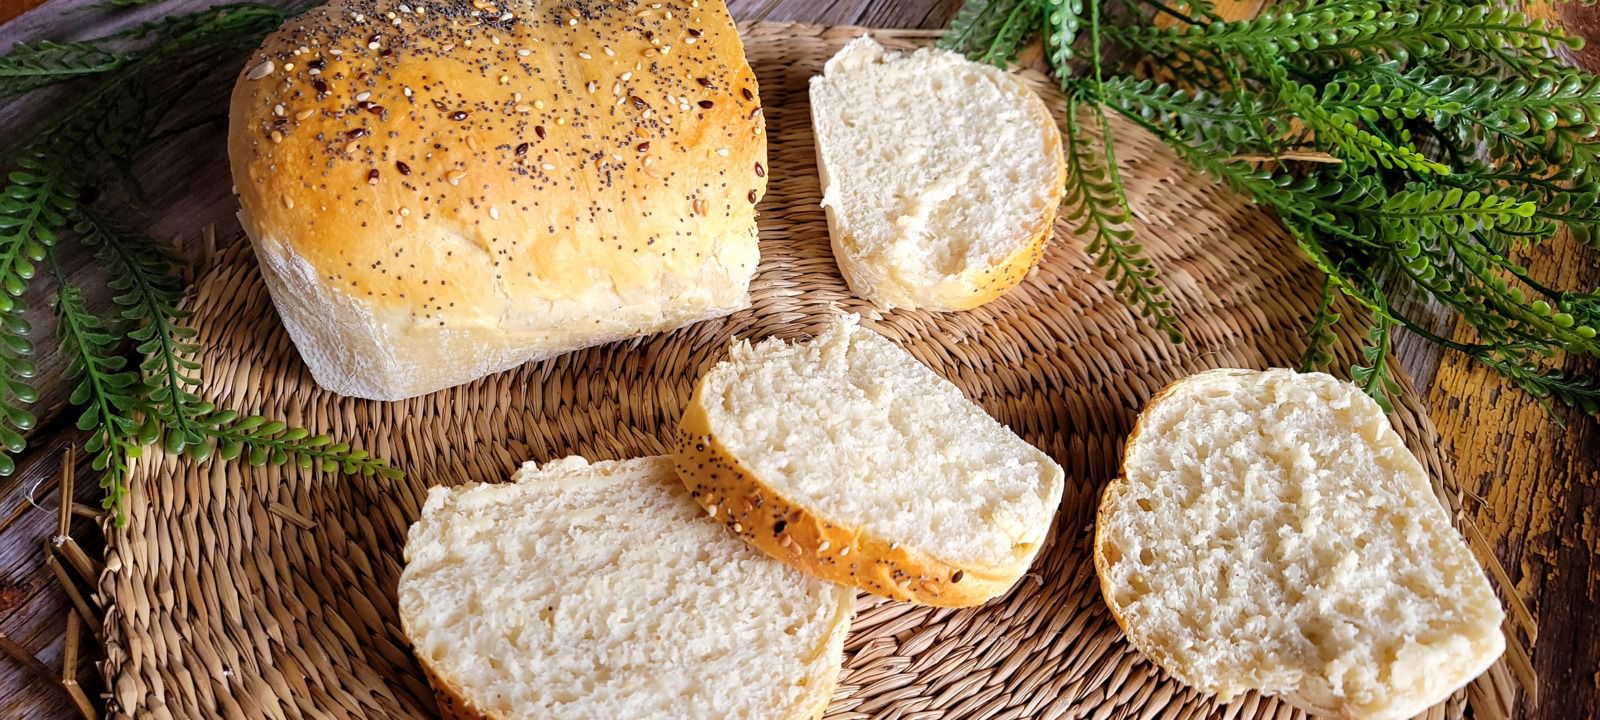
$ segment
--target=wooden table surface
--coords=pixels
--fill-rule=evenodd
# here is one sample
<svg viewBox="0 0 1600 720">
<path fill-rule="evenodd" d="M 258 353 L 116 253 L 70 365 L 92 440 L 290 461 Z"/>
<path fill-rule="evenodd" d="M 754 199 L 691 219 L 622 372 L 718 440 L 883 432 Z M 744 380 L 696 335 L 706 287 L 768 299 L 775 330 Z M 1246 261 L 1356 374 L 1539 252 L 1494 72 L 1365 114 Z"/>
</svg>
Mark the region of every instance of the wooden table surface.
<svg viewBox="0 0 1600 720">
<path fill-rule="evenodd" d="M 1397 346 L 1419 392 L 1423 392 L 1468 500 L 1463 504 L 1469 520 L 1494 550 L 1527 610 L 1509 608 L 1533 644 L 1532 667 L 1537 677 L 1538 703 L 1523 702 L 1523 716 L 1553 720 L 1600 718 L 1600 506 L 1600 422 L 1565 410 L 1549 412 L 1488 370 L 1407 336 Z M 54 668 L 60 668 L 67 600 L 43 562 L 41 543 L 53 533 L 61 457 L 78 440 L 65 405 L 69 388 L 59 381 L 63 363 L 49 338 L 39 340 L 40 401 L 34 408 L 40 419 L 16 473 L 0 480 L 0 630 Z M 893 27 L 939 28 L 946 24 L 961 0 L 732 0 L 736 18 Z M 70 717 L 66 696 L 0 655 L 0 718 Z M 1561 287 L 1600 287 L 1600 263 L 1595 254 L 1563 239 L 1533 252 L 1531 271 Z M 0 52 L 17 40 L 57 36 L 35 20 L 55 6 L 0 28 Z M 29 315 L 36 328 L 51 328 L 44 292 L 35 292 Z M 42 0 L 0 0 L 0 22 L 10 21 Z M 98 531 L 89 520 L 78 520 L 73 534 L 98 548 Z M 95 505 L 99 491 L 88 481 L 78 483 L 78 501 Z M 1464 339 L 1466 325 L 1440 317 L 1438 329 Z M 91 260 L 79 256 L 66 263 L 71 276 L 89 272 Z M 88 657 L 78 671 L 92 689 L 100 685 Z M 1567 361 L 1568 370 L 1596 373 L 1595 362 Z M 92 309 L 104 310 L 108 301 L 103 290 L 89 298 Z M 50 0 L 54 4 L 91 5 L 93 0 Z M 93 478 L 85 466 L 78 475 Z"/>
</svg>

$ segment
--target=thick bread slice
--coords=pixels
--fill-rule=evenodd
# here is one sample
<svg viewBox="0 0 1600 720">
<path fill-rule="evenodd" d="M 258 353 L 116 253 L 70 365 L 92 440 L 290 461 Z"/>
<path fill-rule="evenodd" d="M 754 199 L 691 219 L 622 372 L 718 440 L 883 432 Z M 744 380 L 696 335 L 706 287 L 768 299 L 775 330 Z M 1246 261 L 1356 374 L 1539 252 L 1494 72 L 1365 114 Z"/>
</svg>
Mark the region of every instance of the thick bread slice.
<svg viewBox="0 0 1600 720">
<path fill-rule="evenodd" d="M 788 344 L 772 339 L 754 347 L 744 341 L 703 377 L 685 414 L 675 449 L 678 472 L 697 500 L 715 518 L 769 554 L 817 576 L 892 598 L 942 606 L 973 606 L 1006 592 L 1027 570 L 1046 538 L 1063 489 L 1064 473 L 1053 460 L 1012 433 L 907 352 L 848 317 L 837 320 L 810 342 Z"/>
<path fill-rule="evenodd" d="M 1104 597 L 1133 644 L 1178 679 L 1224 700 L 1251 689 L 1280 696 L 1308 710 L 1330 716 L 1371 720 L 1409 718 L 1442 700 L 1490 666 L 1503 650 L 1502 611 L 1486 578 L 1435 495 L 1426 471 L 1402 443 L 1377 404 L 1357 388 L 1320 373 L 1284 371 L 1214 370 L 1180 381 L 1156 396 L 1142 414 L 1125 451 L 1123 477 L 1107 486 L 1098 514 L 1094 556 Z"/>
<path fill-rule="evenodd" d="M 513 483 L 434 488 L 408 538 L 398 596 L 403 629 L 439 696 L 442 714 L 459 718 L 609 720 L 616 718 L 775 718 L 781 720 L 820 717 L 830 699 L 839 673 L 843 643 L 854 607 L 854 591 L 807 576 L 768 558 L 706 520 L 679 483 L 666 456 L 595 464 L 576 457 L 524 468 Z"/>
<path fill-rule="evenodd" d="M 1040 259 L 1060 203 L 1065 175 L 1060 132 L 1044 103 L 1022 81 L 998 68 L 966 60 L 956 53 L 929 48 L 909 54 L 887 53 L 870 36 L 854 40 L 826 63 L 824 73 L 811 79 L 810 92 L 819 171 L 834 254 L 843 275 L 857 295 L 885 308 L 964 310 L 989 302 L 1020 282 Z"/>
</svg>

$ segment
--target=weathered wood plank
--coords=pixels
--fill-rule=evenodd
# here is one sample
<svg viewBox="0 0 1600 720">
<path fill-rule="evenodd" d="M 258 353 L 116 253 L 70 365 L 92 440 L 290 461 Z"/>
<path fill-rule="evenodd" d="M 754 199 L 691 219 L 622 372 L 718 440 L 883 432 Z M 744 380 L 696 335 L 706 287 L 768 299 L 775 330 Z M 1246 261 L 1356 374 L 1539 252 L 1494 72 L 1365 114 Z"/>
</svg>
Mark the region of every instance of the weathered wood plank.
<svg viewBox="0 0 1600 720">
<path fill-rule="evenodd" d="M 1430 412 L 1443 440 L 1446 455 L 1455 459 L 1458 481 L 1469 496 L 1463 509 L 1486 536 L 1536 621 L 1537 635 L 1532 661 L 1540 681 L 1539 704 L 1529 717 L 1555 719 L 1600 717 L 1600 647 L 1594 623 L 1600 604 L 1600 422 L 1563 408 L 1552 413 L 1527 399 L 1524 393 L 1491 371 L 1455 352 L 1444 356 L 1429 396 Z M 1527 264 L 1533 276 L 1547 279 L 1554 287 L 1600 287 L 1600 266 L 1591 252 L 1563 238 L 1530 252 Z M 1566 369 L 1593 376 L 1600 372 L 1600 362 L 1568 359 Z M 1471 339 L 1465 323 L 1456 323 L 1454 336 L 1459 342 Z"/>
</svg>

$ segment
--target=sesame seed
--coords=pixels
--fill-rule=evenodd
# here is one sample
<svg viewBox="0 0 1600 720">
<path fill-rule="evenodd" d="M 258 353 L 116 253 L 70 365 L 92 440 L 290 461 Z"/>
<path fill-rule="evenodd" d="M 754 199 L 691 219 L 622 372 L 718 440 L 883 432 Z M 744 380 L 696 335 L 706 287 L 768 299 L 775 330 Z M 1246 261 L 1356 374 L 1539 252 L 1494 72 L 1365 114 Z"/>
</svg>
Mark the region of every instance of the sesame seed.
<svg viewBox="0 0 1600 720">
<path fill-rule="evenodd" d="M 610 57 L 615 55 L 615 51 L 608 46 L 603 46 L 602 49 L 605 54 Z"/>
<path fill-rule="evenodd" d="M 498 220 L 500 219 L 500 213 L 497 207 L 491 206 L 489 213 L 491 219 Z"/>
<path fill-rule="evenodd" d="M 841 558 L 845 557 L 849 554 L 850 550 L 850 546 L 845 546 L 841 548 L 839 555 Z"/>
<path fill-rule="evenodd" d="M 371 98 L 372 92 L 363 92 L 356 95 L 354 99 L 358 102 L 362 102 L 366 101 Z"/>
<path fill-rule="evenodd" d="M 591 94 L 595 92 L 598 86 L 596 81 L 590 80 L 586 85 L 586 90 Z"/>
<path fill-rule="evenodd" d="M 342 150 L 346 153 L 353 153 L 359 148 L 359 143 L 355 141 L 351 141 L 346 144 Z"/>
<path fill-rule="evenodd" d="M 558 126 L 562 126 L 566 124 L 566 120 L 565 117 L 559 117 L 556 119 L 556 123 Z"/>
<path fill-rule="evenodd" d="M 296 113 L 295 117 L 298 120 L 305 120 L 315 114 L 315 109 L 305 109 Z"/>
<path fill-rule="evenodd" d="M 684 43 L 687 45 L 692 45 L 697 42 L 697 38 L 693 37 L 689 37 L 684 39 Z"/>
<path fill-rule="evenodd" d="M 285 194 L 282 198 L 283 203 L 286 208 L 292 210 L 295 206 L 293 198 Z"/>
<path fill-rule="evenodd" d="M 627 82 L 631 79 L 633 75 L 632 71 L 626 71 L 620 75 L 620 80 L 623 82 Z"/>
<path fill-rule="evenodd" d="M 707 209 L 705 200 L 701 198 L 695 198 L 692 203 L 692 208 L 695 215 L 702 216 L 706 215 Z"/>
<path fill-rule="evenodd" d="M 720 156 L 725 157 L 729 156 L 730 152 L 730 148 L 720 148 L 716 150 L 716 154 Z"/>
<path fill-rule="evenodd" d="M 669 54 L 673 47 L 670 43 L 661 47 L 660 51 L 663 56 Z"/>
<path fill-rule="evenodd" d="M 534 107 L 537 109 L 542 109 L 546 106 L 542 100 L 536 100 L 534 103 Z"/>
<path fill-rule="evenodd" d="M 707 509 L 710 516 L 714 518 L 718 512 L 718 508 L 715 504 L 707 506 Z"/>
<path fill-rule="evenodd" d="M 553 171 L 556 167 L 550 163 L 543 163 L 541 166 L 543 170 L 548 171 Z"/>
<path fill-rule="evenodd" d="M 248 74 L 248 79 L 253 80 L 259 80 L 273 73 L 275 69 L 275 65 L 273 61 L 269 59 L 264 61 L 253 68 Z"/>
<path fill-rule="evenodd" d="M 476 153 L 479 149 L 479 145 L 474 135 L 470 135 L 466 137 L 466 143 L 469 149 Z"/>
<path fill-rule="evenodd" d="M 592 55 L 587 52 L 579 51 L 578 55 L 581 59 L 588 60 L 592 59 Z"/>
<path fill-rule="evenodd" d="M 820 553 L 825 552 L 831 548 L 831 544 L 828 540 L 823 540 L 818 546 L 816 551 Z"/>
<path fill-rule="evenodd" d="M 411 213 L 409 208 L 402 207 L 398 213 L 403 217 L 409 217 Z"/>
<path fill-rule="evenodd" d="M 285 72 L 292 72 L 295 67 L 294 63 L 285 63 L 284 68 Z"/>
<path fill-rule="evenodd" d="M 270 134 L 270 138 L 273 143 L 281 143 L 284 138 L 283 133 L 277 130 L 273 130 Z"/>
<path fill-rule="evenodd" d="M 514 109 L 517 113 L 525 114 L 531 112 L 532 108 L 525 104 L 517 104 Z"/>
<path fill-rule="evenodd" d="M 741 523 L 735 522 L 731 528 L 737 533 L 741 533 L 743 529 Z"/>
<path fill-rule="evenodd" d="M 273 109 L 273 115 L 281 117 L 285 115 L 285 110 L 283 104 L 276 104 Z"/>
<path fill-rule="evenodd" d="M 405 97 L 409 98 L 413 97 L 414 93 L 412 89 L 408 85 L 403 88 L 403 93 Z"/>
<path fill-rule="evenodd" d="M 523 48 L 525 49 L 518 49 L 515 53 L 520 57 L 527 57 L 531 55 L 533 51 Z"/>
<path fill-rule="evenodd" d="M 503 74 L 497 79 L 501 85 L 505 85 L 509 84 L 510 79 L 508 74 Z"/>
<path fill-rule="evenodd" d="M 445 178 L 452 186 L 459 185 L 461 181 L 466 175 L 466 171 L 456 170 L 452 170 L 446 174 Z"/>
</svg>

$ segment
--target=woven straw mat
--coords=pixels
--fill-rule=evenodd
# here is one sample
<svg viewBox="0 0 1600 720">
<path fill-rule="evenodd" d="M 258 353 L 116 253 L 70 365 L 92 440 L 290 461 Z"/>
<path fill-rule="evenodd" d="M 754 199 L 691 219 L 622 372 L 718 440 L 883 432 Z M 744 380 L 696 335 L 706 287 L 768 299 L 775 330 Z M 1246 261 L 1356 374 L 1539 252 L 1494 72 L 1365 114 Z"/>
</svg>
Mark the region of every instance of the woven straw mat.
<svg viewBox="0 0 1600 720">
<path fill-rule="evenodd" d="M 772 184 L 760 210 L 762 260 L 750 310 L 662 335 L 575 352 L 413 400 L 386 403 L 339 398 L 317 388 L 280 325 L 249 250 L 240 242 L 213 260 L 191 300 L 207 393 L 221 406 L 275 417 L 344 439 L 390 460 L 407 474 L 398 482 L 218 462 L 190 463 L 151 448 L 133 476 L 127 525 L 112 534 L 99 591 L 106 600 L 107 672 L 113 715 L 146 718 L 432 717 L 434 700 L 399 628 L 395 596 L 405 535 L 430 485 L 506 479 L 520 462 L 579 454 L 599 460 L 661 452 L 697 377 L 737 337 L 807 337 L 838 309 L 852 311 L 959 386 L 988 412 L 1060 461 L 1070 477 L 1052 543 L 1012 593 L 979 609 L 934 609 L 861 597 L 829 718 L 1292 718 L 1300 711 L 1254 694 L 1222 707 L 1169 679 L 1126 644 L 1101 601 L 1087 547 L 1098 489 L 1118 472 L 1122 442 L 1143 402 L 1173 379 L 1210 367 L 1294 365 L 1303 350 L 1301 335 L 1319 299 L 1320 279 L 1275 221 L 1180 164 L 1152 136 L 1118 123 L 1118 153 L 1142 242 L 1164 272 L 1188 343 L 1174 346 L 1114 297 L 1063 220 L 1039 270 L 1002 299 L 965 313 L 877 312 L 848 292 L 830 253 L 810 132 L 807 81 L 858 29 L 756 23 L 742 27 L 768 115 Z M 1427 717 L 1504 717 L 1515 691 L 1509 673 L 1500 665 Z M 1455 494 L 1433 430 L 1408 389 L 1393 418 L 1397 427 L 1437 480 Z M 1340 362 L 1347 366 L 1359 344 L 1357 323 L 1341 323 Z M 928 43 L 928 33 L 881 31 L 884 44 L 906 47 Z M 1029 77 L 1059 116 L 1065 104 L 1039 75 Z"/>
</svg>

